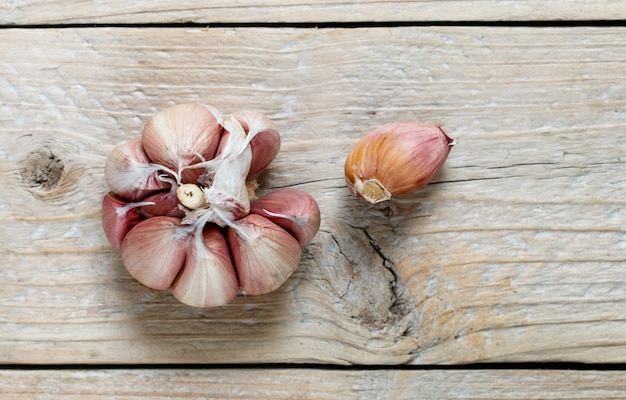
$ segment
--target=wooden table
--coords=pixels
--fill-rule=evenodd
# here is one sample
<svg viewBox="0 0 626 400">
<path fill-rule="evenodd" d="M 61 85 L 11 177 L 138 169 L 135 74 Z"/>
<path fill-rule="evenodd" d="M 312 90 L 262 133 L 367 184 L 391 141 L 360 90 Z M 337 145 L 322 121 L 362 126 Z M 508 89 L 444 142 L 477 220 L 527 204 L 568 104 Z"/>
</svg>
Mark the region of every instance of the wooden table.
<svg viewBox="0 0 626 400">
<path fill-rule="evenodd" d="M 626 2 L 614 0 L 470 1 L 276 1 L 82 2 L 55 0 L 45 2 L 7 1 L 0 5 L 0 216 L 0 398 L 30 398 L 342 398 L 626 398 L 623 368 L 626 358 L 626 18 Z M 226 307 L 204 310 L 183 306 L 168 293 L 149 290 L 132 279 L 100 229 L 100 201 L 107 190 L 102 169 L 108 152 L 121 140 L 138 137 L 145 121 L 158 110 L 184 101 L 211 104 L 226 112 L 249 107 L 267 114 L 279 127 L 283 140 L 282 151 L 262 179 L 262 190 L 297 186 L 317 198 L 322 212 L 322 229 L 305 250 L 299 270 L 276 292 L 261 297 L 239 297 Z M 347 152 L 363 134 L 384 123 L 403 120 L 440 124 L 459 141 L 442 170 L 424 191 L 373 206 L 353 198 L 345 187 L 342 168 Z"/>
</svg>

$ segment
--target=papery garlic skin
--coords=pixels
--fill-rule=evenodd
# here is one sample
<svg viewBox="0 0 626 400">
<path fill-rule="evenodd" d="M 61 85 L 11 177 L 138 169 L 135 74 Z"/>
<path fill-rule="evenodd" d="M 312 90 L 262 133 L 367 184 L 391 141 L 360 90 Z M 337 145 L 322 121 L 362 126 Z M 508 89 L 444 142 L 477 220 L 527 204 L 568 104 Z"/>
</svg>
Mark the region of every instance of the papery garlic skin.
<svg viewBox="0 0 626 400">
<path fill-rule="evenodd" d="M 424 188 L 432 179 L 446 160 L 451 149 L 457 143 L 438 126 L 418 123 L 403 123 L 399 122 L 384 125 L 367 134 L 352 149 L 346 160 L 344 168 L 345 176 L 348 186 L 354 195 L 374 204 L 390 199 L 392 195 L 412 193 Z"/>
<path fill-rule="evenodd" d="M 225 219 L 232 220 L 240 218 L 248 214 L 250 205 L 246 180 L 252 159 L 252 151 L 248 141 L 252 138 L 245 131 L 237 119 L 231 116 L 227 116 L 223 120 L 224 127 L 229 133 L 225 138 L 226 144 L 216 159 L 217 165 L 209 164 L 208 170 L 213 172 L 213 180 L 211 185 L 204 190 L 206 200 L 219 214 L 219 219 Z M 218 220 L 211 220 L 221 226 L 226 224 Z"/>
</svg>

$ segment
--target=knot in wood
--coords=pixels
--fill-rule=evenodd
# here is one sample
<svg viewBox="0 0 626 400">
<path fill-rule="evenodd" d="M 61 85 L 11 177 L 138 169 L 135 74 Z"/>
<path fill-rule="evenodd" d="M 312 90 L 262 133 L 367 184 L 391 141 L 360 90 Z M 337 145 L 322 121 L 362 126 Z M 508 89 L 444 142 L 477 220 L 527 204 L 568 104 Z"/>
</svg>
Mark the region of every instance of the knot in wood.
<svg viewBox="0 0 626 400">
<path fill-rule="evenodd" d="M 48 148 L 41 148 L 32 152 L 23 160 L 20 172 L 23 179 L 30 187 L 44 189 L 42 190 L 49 191 L 55 188 L 59 183 L 64 174 L 65 166 L 63 161 Z"/>
</svg>

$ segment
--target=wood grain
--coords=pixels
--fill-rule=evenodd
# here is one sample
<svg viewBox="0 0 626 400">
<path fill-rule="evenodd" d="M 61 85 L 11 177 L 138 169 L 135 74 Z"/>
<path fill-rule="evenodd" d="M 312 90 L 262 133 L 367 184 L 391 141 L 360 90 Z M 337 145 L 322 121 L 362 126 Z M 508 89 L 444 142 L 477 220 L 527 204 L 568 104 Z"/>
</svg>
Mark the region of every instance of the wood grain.
<svg viewBox="0 0 626 400">
<path fill-rule="evenodd" d="M 170 29 L 148 28 L 7 29 L 0 31 L 0 288 L 0 363 L 29 364 L 321 362 L 339 364 L 449 364 L 492 361 L 626 362 L 625 188 L 626 164 L 626 28 L 407 27 L 359 29 Z M 132 280 L 100 230 L 99 209 L 105 186 L 102 167 L 107 154 L 118 141 L 138 136 L 144 121 L 158 110 L 183 101 L 209 103 L 227 112 L 255 107 L 276 122 L 283 136 L 283 149 L 262 180 L 263 188 L 299 187 L 318 199 L 323 219 L 320 233 L 305 250 L 300 268 L 280 290 L 268 296 L 240 299 L 220 309 L 199 310 L 180 305 L 167 293 L 150 291 Z M 411 120 L 440 124 L 459 141 L 436 180 L 425 191 L 373 207 L 351 197 L 344 184 L 342 171 L 345 155 L 361 135 L 385 122 Z"/>
<path fill-rule="evenodd" d="M 583 0 L 560 1 L 556 0 L 424 0 L 412 1 L 390 0 L 362 0 L 355 2 L 328 0 L 305 2 L 298 0 L 249 0 L 245 1 L 211 0 L 197 1 L 189 0 L 177 1 L 175 5 L 165 0 L 147 2 L 135 1 L 90 1 L 51 0 L 47 1 L 7 1 L 0 4 L 0 24 L 12 25 L 55 24 L 114 24 L 189 23 L 213 24 L 222 23 L 311 23 L 417 21 L 477 21 L 481 22 L 496 21 L 559 21 L 626 20 L 626 4 L 621 0 L 597 0 L 592 2 Z"/>
<path fill-rule="evenodd" d="M 95 399 L 104 398 L 127 399 L 187 399 L 191 398 L 214 399 L 329 399 L 333 398 L 366 400 L 405 399 L 590 399 L 625 399 L 626 388 L 623 371 L 485 370 L 440 370 L 422 371 L 400 370 L 333 370 L 268 368 L 240 369 L 215 369 L 203 370 L 183 369 L 13 370 L 0 371 L 0 393 L 3 399 L 9 400 L 26 398 L 35 400 L 52 399 Z"/>
</svg>

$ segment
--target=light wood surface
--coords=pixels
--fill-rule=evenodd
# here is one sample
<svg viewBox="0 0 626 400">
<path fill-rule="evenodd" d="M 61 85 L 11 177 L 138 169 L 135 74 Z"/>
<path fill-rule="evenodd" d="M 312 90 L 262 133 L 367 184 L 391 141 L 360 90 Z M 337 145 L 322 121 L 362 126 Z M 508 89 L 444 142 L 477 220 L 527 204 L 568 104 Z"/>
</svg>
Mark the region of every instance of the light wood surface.
<svg viewBox="0 0 626 400">
<path fill-rule="evenodd" d="M 191 398 L 214 399 L 358 399 L 362 400 L 457 399 L 626 399 L 626 382 L 623 371 L 493 370 L 469 370 L 419 371 L 386 369 L 358 371 L 299 368 L 260 369 L 151 369 L 147 368 L 138 370 L 16 370 L 0 371 L 0 392 L 5 400 L 22 399 L 96 399 L 104 398 L 127 399 L 187 399 Z"/>
<path fill-rule="evenodd" d="M 0 105 L 0 366 L 0 399 L 168 398 L 327 399 L 499 398 L 598 399 L 626 398 L 624 371 L 601 368 L 610 362 L 622 369 L 626 358 L 626 240 L 626 163 L 626 33 L 625 1 L 372 1 L 346 2 L 244 1 L 116 2 L 5 1 L 0 8 Z M 299 270 L 273 295 L 239 298 L 226 307 L 204 311 L 181 305 L 166 292 L 154 292 L 133 281 L 106 240 L 100 226 L 100 201 L 107 189 L 102 175 L 106 155 L 119 140 L 137 137 L 145 121 L 158 110 L 183 101 L 209 103 L 227 112 L 249 107 L 267 114 L 282 132 L 283 149 L 262 180 L 262 191 L 294 186 L 312 193 L 322 209 L 322 230 L 305 250 Z M 440 173 L 426 190 L 374 207 L 352 198 L 343 182 L 343 162 L 350 148 L 363 134 L 384 123 L 401 119 L 440 124 L 459 141 Z M 486 363 L 492 368 L 435 369 L 444 364 Z M 550 365 L 561 370 L 541 369 L 549 361 L 595 364 L 589 370 L 576 364 Z M 171 25 L 189 22 L 208 26 L 204 29 Z"/>
<path fill-rule="evenodd" d="M 234 1 L 224 0 L 178 1 L 174 4 L 168 1 L 91 1 L 50 0 L 46 1 L 7 1 L 0 4 L 0 23 L 10 25 L 79 24 L 196 23 L 310 23 L 420 21 L 481 21 L 569 21 L 626 20 L 626 3 L 622 0 L 567 0 L 420 0 L 414 1 L 382 0 L 339 1 L 333 0 L 307 1 L 295 0 L 258 0 Z"/>
<path fill-rule="evenodd" d="M 404 28 L 343 30 L 287 29 L 11 29 L 0 32 L 3 65 L 0 86 L 1 109 L 0 216 L 2 222 L 0 264 L 0 363 L 213 363 L 318 362 L 336 364 L 449 364 L 502 361 L 622 362 L 626 360 L 624 242 L 626 28 L 592 28 L 416 27 Z M 286 186 L 305 189 L 319 201 L 323 219 L 320 233 L 305 250 L 300 268 L 282 288 L 269 296 L 243 298 L 220 309 L 199 310 L 180 305 L 168 294 L 151 291 L 134 282 L 108 244 L 100 228 L 99 203 L 106 190 L 102 167 L 109 149 L 124 138 L 138 137 L 143 122 L 159 109 L 188 100 L 212 104 L 226 112 L 255 107 L 275 121 L 283 135 L 283 149 L 261 183 L 266 190 Z M 358 137 L 377 126 L 398 119 L 440 124 L 458 141 L 442 171 L 425 191 L 373 207 L 351 197 L 343 183 L 342 166 L 347 153 Z"/>
</svg>

